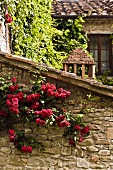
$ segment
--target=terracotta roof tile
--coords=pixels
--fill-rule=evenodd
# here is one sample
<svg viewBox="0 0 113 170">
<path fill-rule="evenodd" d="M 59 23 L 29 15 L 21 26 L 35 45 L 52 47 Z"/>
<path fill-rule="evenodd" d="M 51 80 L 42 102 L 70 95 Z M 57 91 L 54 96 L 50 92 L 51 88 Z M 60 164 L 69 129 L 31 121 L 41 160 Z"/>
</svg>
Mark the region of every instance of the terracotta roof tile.
<svg viewBox="0 0 113 170">
<path fill-rule="evenodd" d="M 67 58 L 62 62 L 65 63 L 69 63 L 67 64 L 71 63 L 84 64 L 82 63 L 87 64 L 95 64 L 94 59 L 90 57 L 91 56 L 87 54 L 84 50 L 80 48 L 76 48 L 76 49 L 72 51 L 72 53 L 67 57 L 69 58 Z"/>
<path fill-rule="evenodd" d="M 80 16 L 80 15 L 84 16 L 88 15 L 93 16 L 91 15 L 102 16 L 113 16 L 113 0 L 53 0 L 52 7 L 52 15 L 53 17 L 58 16 L 62 17 L 65 16 L 70 16 L 72 15 L 76 17 L 76 16 Z"/>
</svg>

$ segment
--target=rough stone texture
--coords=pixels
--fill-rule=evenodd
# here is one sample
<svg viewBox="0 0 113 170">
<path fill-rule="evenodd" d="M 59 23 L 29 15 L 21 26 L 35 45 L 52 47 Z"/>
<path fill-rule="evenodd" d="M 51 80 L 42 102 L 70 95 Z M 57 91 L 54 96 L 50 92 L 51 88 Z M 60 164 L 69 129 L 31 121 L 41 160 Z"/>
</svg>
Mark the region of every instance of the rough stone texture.
<svg viewBox="0 0 113 170">
<path fill-rule="evenodd" d="M 11 143 L 9 145 L 9 139 L 7 134 L 7 130 L 3 128 L 0 135 L 0 169 L 7 170 L 70 170 L 86 170 L 84 169 L 93 170 L 97 170 L 106 169 L 110 170 L 113 169 L 113 165 L 112 161 L 113 155 L 113 137 L 112 133 L 113 129 L 113 104 L 112 100 L 113 94 L 113 90 L 111 87 L 105 86 L 98 84 L 93 84 L 92 81 L 81 79 L 77 77 L 73 77 L 72 74 L 67 74 L 61 71 L 51 69 L 47 72 L 41 72 L 47 77 L 47 81 L 51 83 L 57 84 L 58 87 L 63 87 L 69 90 L 73 93 L 69 98 L 65 100 L 65 105 L 62 105 L 62 103 L 58 103 L 59 106 L 73 111 L 73 116 L 79 113 L 82 108 L 88 107 L 87 111 L 84 116 L 84 122 L 88 123 L 90 127 L 90 135 L 85 139 L 83 143 L 77 142 L 76 148 L 71 148 L 68 143 L 68 139 L 62 137 L 62 133 L 64 129 L 57 128 L 53 127 L 49 128 L 37 128 L 35 122 L 30 126 L 25 127 L 27 133 L 29 134 L 33 133 L 37 139 L 41 140 L 45 147 L 45 151 L 39 153 L 38 149 L 33 150 L 33 154 L 23 154 L 14 147 Z M 5 75 L 3 74 L 9 73 L 12 77 L 16 75 L 18 83 L 24 85 L 26 91 L 28 88 L 27 83 L 29 79 L 34 79 L 33 75 L 33 70 L 36 71 L 35 67 L 31 61 L 22 58 L 20 59 L 12 57 L 7 58 L 2 54 L 0 57 L 0 74 Z M 96 100 L 89 100 L 87 98 L 87 94 L 91 94 Z M 20 127 L 20 124 L 16 124 L 15 126 Z M 85 106 L 84 101 L 88 100 Z M 29 75 L 29 69 L 32 71 Z M 97 94 L 97 89 L 99 90 Z"/>
</svg>

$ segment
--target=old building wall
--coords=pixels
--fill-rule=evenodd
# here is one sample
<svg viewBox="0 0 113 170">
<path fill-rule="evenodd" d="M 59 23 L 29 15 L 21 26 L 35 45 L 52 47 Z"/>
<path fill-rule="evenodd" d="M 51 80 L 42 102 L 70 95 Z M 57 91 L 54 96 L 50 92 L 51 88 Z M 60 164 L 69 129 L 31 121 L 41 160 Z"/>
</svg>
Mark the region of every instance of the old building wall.
<svg viewBox="0 0 113 170">
<path fill-rule="evenodd" d="M 112 34 L 113 32 L 113 18 L 106 18 L 108 17 L 104 18 L 101 18 L 97 17 L 99 18 L 95 18 L 91 17 L 93 18 L 86 18 L 85 20 L 84 27 L 84 31 L 88 34 Z"/>
<path fill-rule="evenodd" d="M 74 116 L 82 109 L 87 107 L 87 111 L 84 116 L 84 122 L 88 123 L 90 127 L 90 134 L 84 141 L 80 143 L 78 142 L 75 148 L 71 148 L 71 146 L 69 146 L 68 139 L 63 137 L 62 133 L 64 129 L 53 127 L 46 128 L 42 127 L 38 128 L 35 123 L 29 126 L 24 127 L 29 134 L 34 134 L 38 140 L 42 142 L 45 147 L 45 151 L 39 153 L 38 149 L 35 149 L 32 154 L 23 154 L 14 147 L 12 143 L 9 143 L 9 139 L 6 128 L 0 128 L 0 169 L 9 170 L 73 170 L 86 170 L 84 169 L 93 170 L 100 170 L 113 169 L 113 87 L 104 86 L 93 80 L 90 80 L 79 78 L 71 73 L 68 73 L 61 71 L 56 70 L 52 68 L 47 67 L 48 71 L 42 71 L 42 75 L 44 75 L 47 77 L 47 81 L 53 83 L 58 87 L 62 87 L 71 91 L 71 96 L 65 100 L 65 105 L 62 105 L 62 103 L 59 103 L 59 107 L 63 107 L 72 111 Z M 33 75 L 36 74 L 37 67 L 37 63 L 32 62 L 32 61 L 5 55 L 6 54 L 0 53 L 0 75 L 10 75 L 17 78 L 18 83 L 25 85 L 24 88 L 28 90 L 28 84 L 30 79 L 33 79 Z M 86 100 L 86 95 L 92 95 L 91 100 Z M 14 127 L 18 126 L 19 128 L 19 123 Z"/>
</svg>

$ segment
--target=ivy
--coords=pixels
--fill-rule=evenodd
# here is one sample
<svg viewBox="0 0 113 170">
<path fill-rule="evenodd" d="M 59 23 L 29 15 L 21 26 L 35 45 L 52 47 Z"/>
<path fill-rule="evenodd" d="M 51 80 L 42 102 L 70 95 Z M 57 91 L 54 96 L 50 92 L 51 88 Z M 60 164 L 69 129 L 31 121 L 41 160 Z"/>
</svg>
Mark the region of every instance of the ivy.
<svg viewBox="0 0 113 170">
<path fill-rule="evenodd" d="M 45 63 L 58 69 L 62 68 L 62 60 L 68 56 L 71 51 L 77 47 L 86 48 L 86 44 L 87 40 L 83 31 L 82 32 L 83 19 L 80 17 L 79 19 L 73 20 L 65 20 L 61 19 L 57 20 L 52 19 L 51 14 L 51 8 L 52 0 L 8 0 L 9 1 L 5 0 L 1 3 L 2 12 L 4 18 L 6 4 L 8 8 L 8 12 L 13 19 L 13 21 L 9 26 L 11 38 L 11 53 L 17 55 L 18 55 L 29 58 L 37 62 L 41 63 Z"/>
</svg>

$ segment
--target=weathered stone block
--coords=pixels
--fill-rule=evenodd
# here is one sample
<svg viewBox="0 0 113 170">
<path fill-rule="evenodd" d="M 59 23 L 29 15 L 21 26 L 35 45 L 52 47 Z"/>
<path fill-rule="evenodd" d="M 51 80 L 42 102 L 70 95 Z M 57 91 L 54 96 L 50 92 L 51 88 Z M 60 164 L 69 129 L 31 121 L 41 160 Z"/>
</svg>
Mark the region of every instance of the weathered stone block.
<svg viewBox="0 0 113 170">
<path fill-rule="evenodd" d="M 84 169 L 88 169 L 89 167 L 89 161 L 88 163 L 85 159 L 79 158 L 77 158 L 77 167 L 84 168 Z"/>
<path fill-rule="evenodd" d="M 110 150 L 100 150 L 98 154 L 101 155 L 110 155 Z"/>
<path fill-rule="evenodd" d="M 113 128 L 107 128 L 107 138 L 109 139 L 113 139 Z"/>
<path fill-rule="evenodd" d="M 32 165 L 35 166 L 33 165 L 43 167 L 45 164 L 45 162 L 43 158 L 40 158 L 36 156 L 34 157 L 32 157 L 28 158 L 27 166 L 28 165 Z"/>
</svg>

